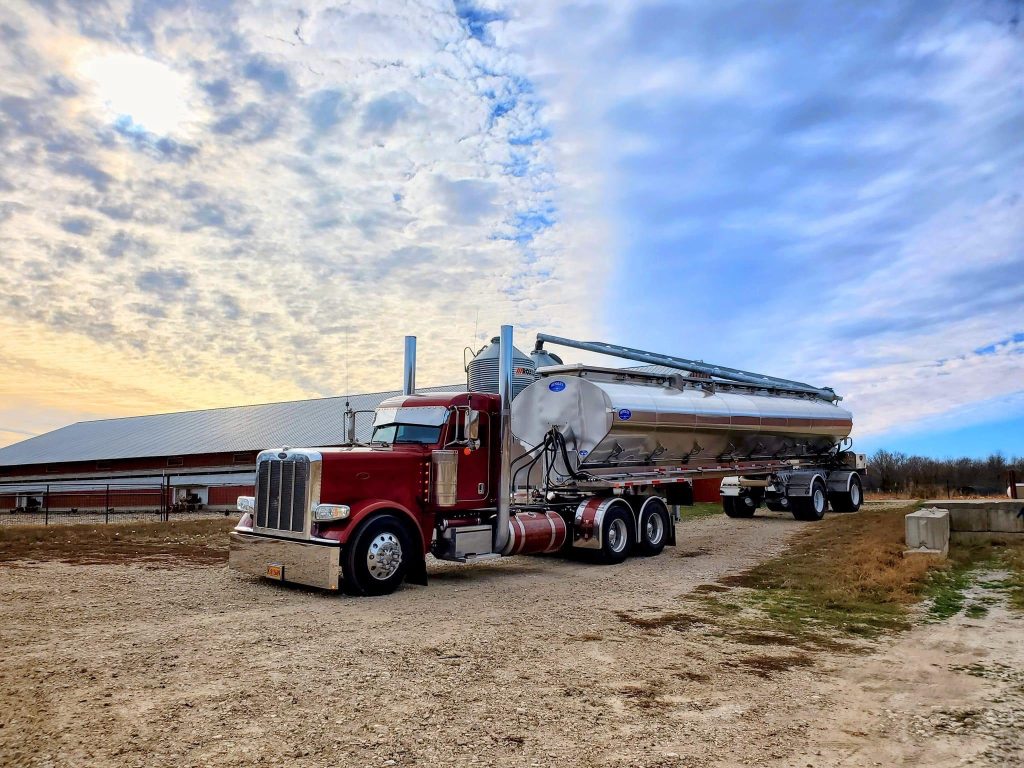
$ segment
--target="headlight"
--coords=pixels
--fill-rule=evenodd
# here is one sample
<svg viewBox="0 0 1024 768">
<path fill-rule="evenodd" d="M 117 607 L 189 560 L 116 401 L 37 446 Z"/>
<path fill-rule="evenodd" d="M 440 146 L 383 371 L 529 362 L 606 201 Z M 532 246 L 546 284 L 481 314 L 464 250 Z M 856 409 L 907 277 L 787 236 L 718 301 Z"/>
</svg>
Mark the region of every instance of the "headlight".
<svg viewBox="0 0 1024 768">
<path fill-rule="evenodd" d="M 316 521 L 327 521 L 340 520 L 348 518 L 350 513 L 350 507 L 346 505 L 324 504 L 319 504 L 314 509 L 312 518 Z"/>
<path fill-rule="evenodd" d="M 241 496 L 237 498 L 237 510 L 244 513 L 254 513 L 255 509 L 255 497 L 249 496 Z"/>
</svg>

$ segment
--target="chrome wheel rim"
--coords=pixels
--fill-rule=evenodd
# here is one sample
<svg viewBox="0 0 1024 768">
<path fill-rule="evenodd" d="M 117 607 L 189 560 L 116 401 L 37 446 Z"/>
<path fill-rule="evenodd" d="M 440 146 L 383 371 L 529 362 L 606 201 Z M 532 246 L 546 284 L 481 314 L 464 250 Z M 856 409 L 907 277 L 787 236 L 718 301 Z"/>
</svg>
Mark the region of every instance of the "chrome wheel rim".
<svg viewBox="0 0 1024 768">
<path fill-rule="evenodd" d="M 392 532 L 383 532 L 375 537 L 371 542 L 367 551 L 366 563 L 368 572 L 373 578 L 383 581 L 393 576 L 398 570 L 402 562 L 402 548 L 398 539 Z"/>
<path fill-rule="evenodd" d="M 652 545 L 659 545 L 664 534 L 664 524 L 660 514 L 655 513 L 648 516 L 645 528 L 645 534 L 647 542 Z"/>
<path fill-rule="evenodd" d="M 861 492 L 860 487 L 858 483 L 852 483 L 850 493 L 851 500 L 854 506 L 859 506 L 861 499 Z"/>
<path fill-rule="evenodd" d="M 608 543 L 609 547 L 612 551 L 617 553 L 622 551 L 625 547 L 628 538 L 628 534 L 625 521 L 619 518 L 617 518 L 610 523 L 608 531 Z"/>
</svg>

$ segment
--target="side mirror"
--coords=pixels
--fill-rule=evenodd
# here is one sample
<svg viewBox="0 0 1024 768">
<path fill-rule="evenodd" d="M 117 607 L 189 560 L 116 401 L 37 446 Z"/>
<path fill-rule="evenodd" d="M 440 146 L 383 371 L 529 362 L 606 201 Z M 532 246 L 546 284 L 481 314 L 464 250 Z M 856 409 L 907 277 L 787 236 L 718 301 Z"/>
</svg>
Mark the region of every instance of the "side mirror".
<svg viewBox="0 0 1024 768">
<path fill-rule="evenodd" d="M 463 434 L 463 438 L 468 441 L 477 441 L 479 438 L 479 426 L 480 412 L 468 408 L 464 413 Z"/>
</svg>

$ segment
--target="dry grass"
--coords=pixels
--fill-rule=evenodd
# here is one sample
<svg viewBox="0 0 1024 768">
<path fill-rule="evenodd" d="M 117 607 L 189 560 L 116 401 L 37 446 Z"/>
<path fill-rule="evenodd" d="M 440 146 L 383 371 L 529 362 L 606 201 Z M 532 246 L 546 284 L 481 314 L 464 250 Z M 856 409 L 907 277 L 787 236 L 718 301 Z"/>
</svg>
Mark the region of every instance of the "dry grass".
<svg viewBox="0 0 1024 768">
<path fill-rule="evenodd" d="M 647 710 L 664 708 L 669 705 L 662 698 L 665 688 L 664 682 L 660 680 L 649 680 L 636 684 L 626 685 L 619 689 L 618 693 L 621 698 L 639 708 Z"/>
<path fill-rule="evenodd" d="M 786 554 L 769 560 L 740 575 L 722 580 L 727 584 L 752 590 L 747 596 L 781 629 L 791 634 L 812 634 L 820 630 L 870 636 L 878 631 L 905 627 L 908 620 L 906 607 L 920 600 L 927 587 L 929 572 L 947 567 L 942 559 L 925 556 L 903 557 L 904 515 L 916 506 L 909 506 L 874 510 L 866 508 L 856 515 L 831 515 L 821 524 L 808 527 Z"/>
<path fill-rule="evenodd" d="M 1014 608 L 1024 611 L 1024 547 L 1019 546 L 1005 550 L 1001 557 L 1002 563 L 1010 572 L 1007 587 L 1010 599 L 1010 603 Z"/>
<path fill-rule="evenodd" d="M 143 522 L 101 525 L 7 526 L 0 528 L 0 564 L 24 562 L 60 561 L 75 564 L 92 564 L 137 562 L 153 567 L 172 567 L 177 564 L 220 564 L 226 562 L 228 551 L 228 533 L 235 524 L 234 517 L 203 520 L 160 522 Z"/>
<path fill-rule="evenodd" d="M 704 622 L 702 618 L 693 614 L 670 611 L 657 615 L 649 617 L 638 616 L 624 611 L 616 611 L 616 616 L 623 622 L 637 628 L 648 630 L 667 628 L 677 631 L 684 632 Z"/>
<path fill-rule="evenodd" d="M 814 660 L 805 653 L 793 653 L 783 656 L 779 656 L 767 654 L 757 654 L 739 657 L 723 665 L 727 667 L 735 667 L 761 677 L 770 678 L 773 673 L 787 671 L 794 668 L 813 666 Z"/>
</svg>

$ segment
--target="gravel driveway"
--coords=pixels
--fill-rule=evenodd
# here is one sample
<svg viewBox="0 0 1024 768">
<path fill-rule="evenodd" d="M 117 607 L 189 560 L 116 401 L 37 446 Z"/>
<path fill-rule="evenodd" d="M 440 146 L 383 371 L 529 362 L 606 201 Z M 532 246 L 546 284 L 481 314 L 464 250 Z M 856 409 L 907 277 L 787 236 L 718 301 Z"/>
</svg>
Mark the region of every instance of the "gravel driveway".
<svg viewBox="0 0 1024 768">
<path fill-rule="evenodd" d="M 384 598 L 352 598 L 262 582 L 215 565 L 17 564 L 0 567 L 0 765 L 9 766 L 450 766 L 658 766 L 816 764 L 811 737 L 844 694 L 832 660 L 814 658 L 761 670 L 749 660 L 773 654 L 792 659 L 793 648 L 749 647 L 716 637 L 713 629 L 648 628 L 625 619 L 632 614 L 677 610 L 692 590 L 780 551 L 802 525 L 780 514 L 741 521 L 718 516 L 688 521 L 679 527 L 679 546 L 658 557 L 607 567 L 549 557 L 524 557 L 465 566 L 434 562 L 429 587 L 410 586 Z"/>
</svg>

